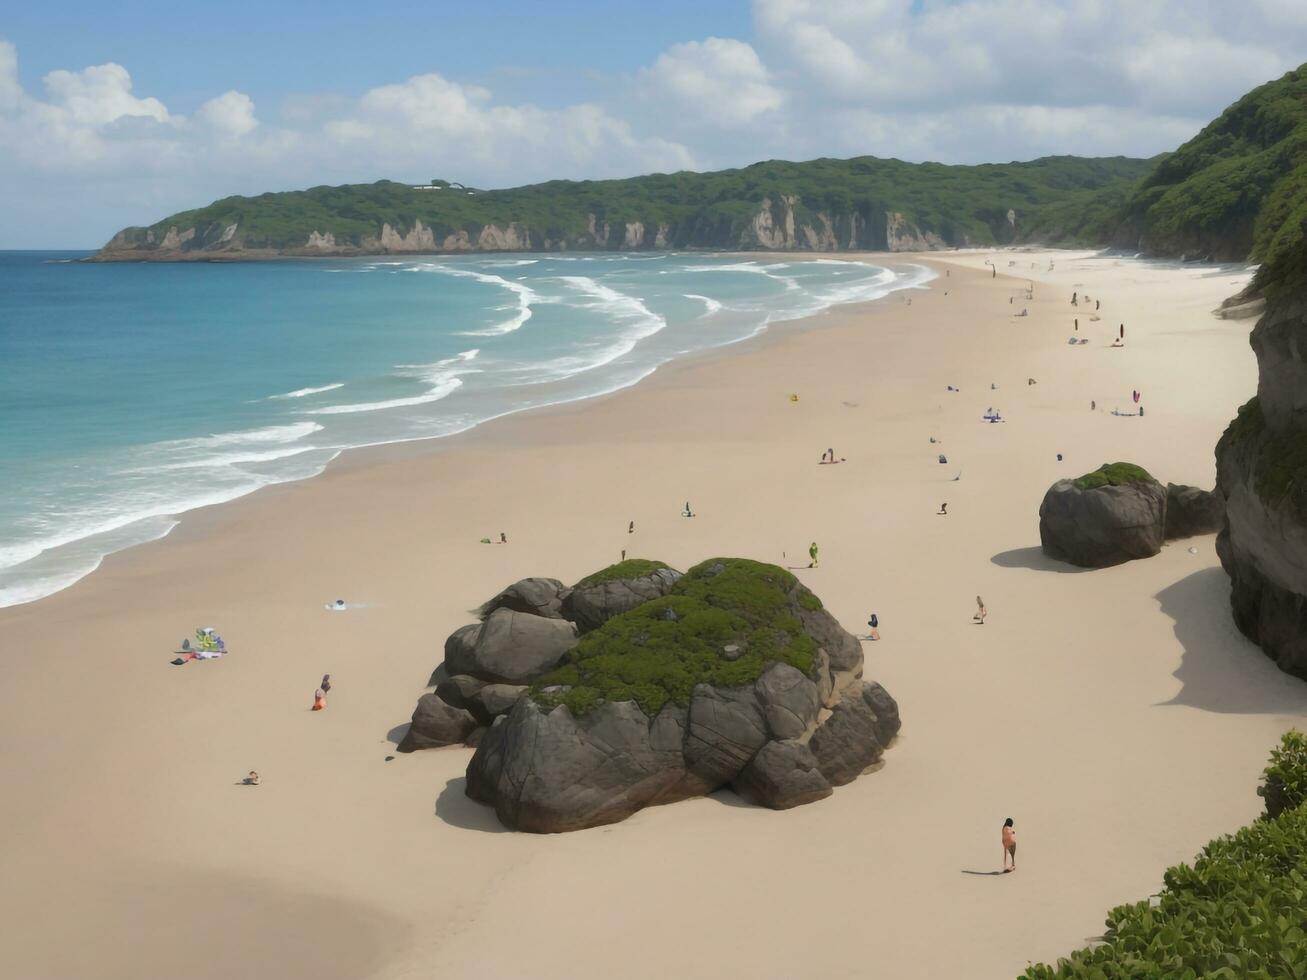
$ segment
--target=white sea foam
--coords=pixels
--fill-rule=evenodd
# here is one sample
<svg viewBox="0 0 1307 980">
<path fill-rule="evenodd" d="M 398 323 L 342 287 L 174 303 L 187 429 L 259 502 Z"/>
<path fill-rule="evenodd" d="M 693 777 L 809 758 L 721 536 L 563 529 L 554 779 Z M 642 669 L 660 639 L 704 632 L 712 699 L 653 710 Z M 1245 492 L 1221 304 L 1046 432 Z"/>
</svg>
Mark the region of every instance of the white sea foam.
<svg viewBox="0 0 1307 980">
<path fill-rule="evenodd" d="M 696 300 L 703 302 L 706 308 L 705 315 L 715 313 L 723 308 L 723 304 L 713 298 L 697 294 L 684 294 L 685 298 Z"/>
<path fill-rule="evenodd" d="M 448 275 L 469 278 L 514 292 L 517 304 L 513 307 L 504 307 L 500 309 L 515 311 L 512 316 L 501 322 L 486 328 L 461 332 L 461 336 L 496 336 L 511 333 L 521 328 L 532 316 L 532 304 L 537 298 L 535 291 L 519 282 L 507 280 L 500 276 L 466 269 L 435 264 L 421 267 L 423 271 L 433 271 Z"/>
<path fill-rule="evenodd" d="M 337 415 L 369 412 L 427 404 L 444 399 L 458 389 L 463 383 L 460 378 L 455 377 L 435 386 L 429 391 L 421 395 L 365 403 L 345 404 L 309 410 L 307 414 L 322 415 Z"/>
<path fill-rule="evenodd" d="M 293 423 L 212 435 L 198 438 L 175 440 L 157 444 L 162 450 L 182 450 L 193 449 L 206 450 L 214 447 L 274 443 L 290 443 L 322 430 L 322 425 L 311 421 Z"/>
<path fill-rule="evenodd" d="M 317 387 L 307 387 L 284 393 L 268 396 L 270 400 L 296 399 L 313 395 L 337 389 L 344 386 L 344 382 L 339 382 Z M 331 270 L 334 271 L 344 271 L 342 270 Z"/>
<path fill-rule="evenodd" d="M 687 266 L 681 271 L 692 272 L 738 272 L 761 275 L 779 282 L 784 286 L 787 291 L 796 291 L 802 288 L 794 278 L 776 274 L 776 270 L 786 269 L 790 266 L 785 263 L 777 263 L 765 266 L 754 262 L 739 262 L 714 265 L 705 265 Z"/>
</svg>

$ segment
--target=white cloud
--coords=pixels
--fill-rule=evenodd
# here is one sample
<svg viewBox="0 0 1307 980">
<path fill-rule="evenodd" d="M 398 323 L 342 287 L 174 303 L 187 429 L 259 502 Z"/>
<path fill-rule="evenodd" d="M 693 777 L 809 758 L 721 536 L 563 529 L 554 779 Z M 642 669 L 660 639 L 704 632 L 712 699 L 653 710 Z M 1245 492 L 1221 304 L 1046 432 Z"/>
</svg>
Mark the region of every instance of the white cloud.
<svg viewBox="0 0 1307 980">
<path fill-rule="evenodd" d="M 243 136 L 255 130 L 259 124 L 255 116 L 253 101 L 245 94 L 232 90 L 203 104 L 195 114 L 197 121 L 219 133 L 237 137 Z"/>
<path fill-rule="evenodd" d="M 79 72 L 60 70 L 50 72 L 43 78 L 52 105 L 62 108 L 73 122 L 93 126 L 107 124 L 124 117 L 147 117 L 163 123 L 170 122 L 170 116 L 165 106 L 156 98 L 140 99 L 131 94 L 132 84 L 128 71 L 119 64 L 110 63 L 86 68 Z"/>
<path fill-rule="evenodd" d="M 781 91 L 773 85 L 768 72 L 752 46 L 739 40 L 711 37 L 701 41 L 693 41 L 675 45 L 660 55 L 652 66 L 640 71 L 639 82 L 647 99 L 669 104 L 678 113 L 717 125 L 739 126 L 749 123 L 761 115 L 782 108 L 783 98 Z"/>
</svg>

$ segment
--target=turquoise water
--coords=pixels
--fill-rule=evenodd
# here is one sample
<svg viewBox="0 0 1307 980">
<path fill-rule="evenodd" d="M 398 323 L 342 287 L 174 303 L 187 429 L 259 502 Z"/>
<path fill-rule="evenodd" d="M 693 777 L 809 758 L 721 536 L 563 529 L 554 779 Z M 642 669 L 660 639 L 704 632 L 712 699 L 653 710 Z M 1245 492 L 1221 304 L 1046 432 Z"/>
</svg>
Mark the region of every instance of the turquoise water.
<svg viewBox="0 0 1307 980">
<path fill-rule="evenodd" d="M 225 264 L 88 264 L 75 261 L 85 253 L 9 253 L 0 260 L 0 607 L 33 600 L 65 587 L 95 568 L 105 554 L 166 534 L 186 510 L 235 498 L 266 485 L 314 476 L 345 448 L 450 435 L 506 413 L 593 396 L 633 384 L 673 358 L 753 337 L 772 324 L 923 284 L 931 274 L 921 266 L 880 267 L 835 260 L 792 262 L 685 254 L 380 258 Z"/>
</svg>

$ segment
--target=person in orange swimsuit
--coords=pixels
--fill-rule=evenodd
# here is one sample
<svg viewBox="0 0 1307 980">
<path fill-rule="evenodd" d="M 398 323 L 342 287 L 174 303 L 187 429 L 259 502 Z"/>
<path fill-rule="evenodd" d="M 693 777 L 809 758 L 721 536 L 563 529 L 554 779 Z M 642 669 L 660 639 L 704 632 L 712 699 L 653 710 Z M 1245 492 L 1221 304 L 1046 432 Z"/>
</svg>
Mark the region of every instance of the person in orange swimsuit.
<svg viewBox="0 0 1307 980">
<path fill-rule="evenodd" d="M 315 691 L 314 699 L 314 703 L 311 710 L 318 711 L 325 709 L 326 705 L 326 693 L 320 688 Z"/>
<path fill-rule="evenodd" d="M 1009 817 L 1005 821 L 1002 830 L 1002 842 L 1004 853 L 1004 873 L 1015 870 L 1016 837 L 1013 819 Z M 1011 861 L 1011 868 L 1007 867 L 1009 857 Z"/>
</svg>

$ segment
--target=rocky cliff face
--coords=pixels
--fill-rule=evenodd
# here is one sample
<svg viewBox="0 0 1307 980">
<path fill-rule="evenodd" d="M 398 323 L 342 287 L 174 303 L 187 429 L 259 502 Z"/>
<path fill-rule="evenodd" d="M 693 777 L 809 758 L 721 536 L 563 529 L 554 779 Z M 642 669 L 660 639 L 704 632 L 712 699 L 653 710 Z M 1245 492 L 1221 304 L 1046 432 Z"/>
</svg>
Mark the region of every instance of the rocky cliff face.
<svg viewBox="0 0 1307 980">
<path fill-rule="evenodd" d="M 927 251 L 970 245 L 965 235 L 955 242 L 920 226 L 902 212 L 875 210 L 840 212 L 807 209 L 797 195 L 766 196 L 753 214 L 746 219 L 721 224 L 696 218 L 674 224 L 639 221 L 610 222 L 590 212 L 582 229 L 555 236 L 543 235 L 522 222 L 493 223 L 463 228 L 437 229 L 416 218 L 410 227 L 384 222 L 372 233 L 352 237 L 326 227 L 310 228 L 297 242 L 276 248 L 260 243 L 257 234 L 251 242 L 238 223 L 126 229 L 113 237 L 95 258 L 104 261 L 164 261 L 260 259 L 276 256 L 335 256 L 512 251 L 720 249 L 833 252 L 845 250 L 888 251 Z"/>
<path fill-rule="evenodd" d="M 1288 278 L 1298 286 L 1276 291 L 1250 340 L 1259 362 L 1258 396 L 1244 406 L 1217 446 L 1218 488 L 1226 498 L 1227 523 L 1217 540 L 1218 553 L 1232 583 L 1231 601 L 1236 625 L 1287 672 L 1307 678 L 1307 288 L 1307 261 Z"/>
</svg>

